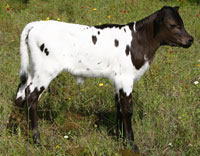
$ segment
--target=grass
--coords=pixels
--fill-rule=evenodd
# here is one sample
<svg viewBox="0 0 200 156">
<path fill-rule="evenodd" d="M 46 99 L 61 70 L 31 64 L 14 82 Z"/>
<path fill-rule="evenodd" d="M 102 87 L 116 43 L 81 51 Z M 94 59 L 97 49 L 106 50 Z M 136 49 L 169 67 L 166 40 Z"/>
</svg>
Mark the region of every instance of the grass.
<svg viewBox="0 0 200 156">
<path fill-rule="evenodd" d="M 150 1 L 142 0 L 123 0 L 118 1 L 102 0 L 90 0 L 86 1 L 70 0 L 29 0 L 27 4 L 22 0 L 4 0 L 0 2 L 0 115 L 0 155 L 47 155 L 70 155 L 74 156 L 78 155 L 89 155 L 108 156 L 127 155 L 128 150 L 123 145 L 123 140 L 116 141 L 115 134 L 115 110 L 113 94 L 114 90 L 109 81 L 105 79 L 87 79 L 85 83 L 81 86 L 81 94 L 79 93 L 77 84 L 71 75 L 63 73 L 53 80 L 49 88 L 43 95 L 39 103 L 38 113 L 39 117 L 39 127 L 41 134 L 42 142 L 42 146 L 38 147 L 31 144 L 27 143 L 28 133 L 24 110 L 21 116 L 13 104 L 19 80 L 20 57 L 19 50 L 19 39 L 21 31 L 26 24 L 32 21 L 50 19 L 82 24 L 95 25 L 106 23 L 116 23 L 123 24 L 144 18 L 165 5 L 175 6 L 180 5 L 180 14 L 188 31 L 195 39 L 193 46 L 188 49 L 178 48 L 163 47 L 159 49 L 149 71 L 143 77 L 134 87 L 134 108 L 133 127 L 135 134 L 135 141 L 140 148 L 141 155 L 162 156 L 160 155 L 177 156 L 196 156 L 200 154 L 200 84 L 195 85 L 194 81 L 200 81 L 200 7 L 195 0 L 188 1 L 170 0 L 154 0 Z M 16 121 L 19 125 L 17 129 L 17 133 L 10 133 L 6 126 L 13 109 L 16 112 L 15 117 Z M 103 86 L 98 85 L 103 82 Z"/>
</svg>

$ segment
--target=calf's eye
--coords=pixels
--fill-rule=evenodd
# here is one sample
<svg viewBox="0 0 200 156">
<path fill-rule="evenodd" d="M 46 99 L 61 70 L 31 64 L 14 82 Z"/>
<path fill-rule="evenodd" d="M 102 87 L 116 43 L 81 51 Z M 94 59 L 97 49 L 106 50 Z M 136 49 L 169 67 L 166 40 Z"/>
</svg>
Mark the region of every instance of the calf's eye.
<svg viewBox="0 0 200 156">
<path fill-rule="evenodd" d="M 171 28 L 175 28 L 177 26 L 174 24 L 170 24 L 170 26 Z"/>
</svg>

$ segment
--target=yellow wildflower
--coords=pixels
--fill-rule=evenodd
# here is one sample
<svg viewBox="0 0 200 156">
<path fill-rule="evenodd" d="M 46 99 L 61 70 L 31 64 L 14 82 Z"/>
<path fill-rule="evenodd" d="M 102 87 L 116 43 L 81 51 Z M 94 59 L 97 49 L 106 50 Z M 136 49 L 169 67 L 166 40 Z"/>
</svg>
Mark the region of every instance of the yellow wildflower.
<svg viewBox="0 0 200 156">
<path fill-rule="evenodd" d="M 103 23 L 99 22 L 99 26 L 100 25 Z"/>
<path fill-rule="evenodd" d="M 98 9 L 94 8 L 91 10 L 95 11 Z"/>
<path fill-rule="evenodd" d="M 105 85 L 103 83 L 99 83 L 99 87 L 101 87 Z"/>
<path fill-rule="evenodd" d="M 58 21 L 60 21 L 60 18 L 57 18 Z"/>
<path fill-rule="evenodd" d="M 110 15 L 106 17 L 109 19 L 112 17 Z"/>
<path fill-rule="evenodd" d="M 200 64 L 196 64 L 197 68 L 198 66 L 199 68 Z"/>
<path fill-rule="evenodd" d="M 66 98 L 69 100 L 71 100 L 71 97 Z"/>
<path fill-rule="evenodd" d="M 56 145 L 56 149 L 59 149 L 61 147 L 58 145 Z"/>
</svg>

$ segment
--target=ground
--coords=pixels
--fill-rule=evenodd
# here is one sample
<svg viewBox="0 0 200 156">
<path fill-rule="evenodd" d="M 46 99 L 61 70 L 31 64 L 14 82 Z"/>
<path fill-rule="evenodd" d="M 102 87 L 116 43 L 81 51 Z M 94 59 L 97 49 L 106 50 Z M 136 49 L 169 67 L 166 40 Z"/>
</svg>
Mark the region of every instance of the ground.
<svg viewBox="0 0 200 156">
<path fill-rule="evenodd" d="M 31 132 L 27 131 L 27 125 L 25 115 L 25 109 L 20 111 L 13 104 L 19 82 L 20 57 L 19 48 L 19 40 L 21 32 L 24 26 L 31 21 L 46 20 L 52 19 L 66 22 L 90 25 L 97 25 L 107 23 L 125 24 L 131 22 L 144 18 L 165 5 L 174 6 L 180 6 L 179 12 L 184 22 L 186 30 L 194 37 L 194 44 L 189 49 L 164 47 L 160 48 L 157 52 L 154 60 L 150 68 L 140 81 L 135 84 L 133 94 L 134 102 L 133 127 L 135 134 L 135 142 L 140 147 L 141 155 L 158 156 L 162 155 L 171 156 L 196 156 L 200 154 L 200 21 L 200 5 L 198 5 L 199 0 L 120 0 L 116 1 L 104 0 L 95 1 L 91 0 L 86 1 L 70 0 L 23 0 L 4 0 L 0 2 L 0 116 L 0 155 L 67 155 L 78 156 L 76 155 L 109 156 L 126 155 L 130 151 L 130 147 L 124 147 L 122 140 L 117 141 L 115 135 L 115 119 L 116 109 L 114 103 L 114 88 L 108 80 L 104 79 L 87 79 L 85 83 L 81 86 L 81 93 L 73 77 L 69 74 L 63 73 L 53 80 L 50 86 L 41 99 L 38 106 L 39 124 L 39 129 L 41 133 L 41 147 L 34 146 L 31 142 Z M 16 133 L 6 127 L 9 120 L 11 112 L 15 112 L 13 117 L 18 125 Z"/>
</svg>

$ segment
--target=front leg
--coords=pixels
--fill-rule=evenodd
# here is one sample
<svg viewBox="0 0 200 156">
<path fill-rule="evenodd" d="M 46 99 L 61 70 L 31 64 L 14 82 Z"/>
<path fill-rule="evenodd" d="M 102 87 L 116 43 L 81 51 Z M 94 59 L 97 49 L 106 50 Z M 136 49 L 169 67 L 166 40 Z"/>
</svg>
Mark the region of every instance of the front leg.
<svg viewBox="0 0 200 156">
<path fill-rule="evenodd" d="M 122 115 L 120 105 L 120 101 L 119 96 L 116 92 L 115 97 L 115 104 L 117 109 L 116 122 L 116 131 L 117 139 L 122 136 L 122 128 L 124 130 L 123 126 Z M 124 135 L 124 132 L 123 133 Z"/>
<path fill-rule="evenodd" d="M 132 93 L 127 94 L 123 89 L 120 89 L 119 91 L 121 111 L 122 115 L 124 128 L 125 132 L 125 136 L 128 142 L 133 146 L 133 150 L 135 153 L 139 153 L 139 149 L 138 148 L 134 143 L 134 134 L 132 129 L 131 118 L 132 120 L 133 106 L 132 97 Z"/>
</svg>

